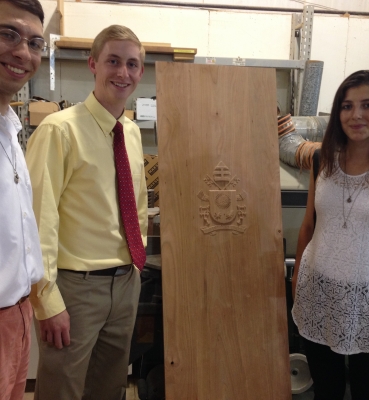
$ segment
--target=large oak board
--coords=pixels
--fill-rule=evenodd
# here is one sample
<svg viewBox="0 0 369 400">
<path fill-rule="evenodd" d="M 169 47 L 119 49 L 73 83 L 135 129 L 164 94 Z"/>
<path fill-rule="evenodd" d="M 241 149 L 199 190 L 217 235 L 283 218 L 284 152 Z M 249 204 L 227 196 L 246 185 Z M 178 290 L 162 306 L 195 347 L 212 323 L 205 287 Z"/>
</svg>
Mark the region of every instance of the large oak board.
<svg viewBox="0 0 369 400">
<path fill-rule="evenodd" d="M 291 400 L 286 312 L 277 128 L 275 70 L 271 69 L 158 62 L 156 67 L 158 121 L 158 141 L 163 291 L 166 400 Z"/>
</svg>

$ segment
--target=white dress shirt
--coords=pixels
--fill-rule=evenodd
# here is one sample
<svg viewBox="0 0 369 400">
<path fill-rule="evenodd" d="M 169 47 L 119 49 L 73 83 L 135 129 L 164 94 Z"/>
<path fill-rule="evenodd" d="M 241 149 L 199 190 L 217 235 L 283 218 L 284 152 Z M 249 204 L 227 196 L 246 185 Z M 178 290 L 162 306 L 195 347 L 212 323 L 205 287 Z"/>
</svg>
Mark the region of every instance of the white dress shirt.
<svg viewBox="0 0 369 400">
<path fill-rule="evenodd" d="M 0 114 L 0 240 L 0 308 L 14 305 L 20 299 L 30 293 L 31 285 L 38 282 L 44 274 L 38 231 L 32 207 L 32 192 L 30 180 L 23 153 L 17 139 L 17 134 L 22 127 L 18 117 L 10 106 L 5 115 Z M 13 165 L 19 176 L 19 183 L 15 183 Z"/>
</svg>

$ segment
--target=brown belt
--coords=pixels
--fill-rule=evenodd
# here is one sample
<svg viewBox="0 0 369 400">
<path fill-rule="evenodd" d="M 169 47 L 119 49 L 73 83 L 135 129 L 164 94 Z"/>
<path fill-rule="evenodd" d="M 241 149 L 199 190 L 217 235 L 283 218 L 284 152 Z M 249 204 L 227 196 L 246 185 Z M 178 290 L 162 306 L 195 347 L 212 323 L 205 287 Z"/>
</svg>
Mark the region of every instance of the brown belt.
<svg viewBox="0 0 369 400">
<path fill-rule="evenodd" d="M 9 306 L 0 308 L 0 310 L 3 310 L 8 309 L 17 305 L 19 305 L 25 301 L 29 296 L 29 295 L 25 296 L 24 296 L 19 300 L 12 306 Z"/>
</svg>

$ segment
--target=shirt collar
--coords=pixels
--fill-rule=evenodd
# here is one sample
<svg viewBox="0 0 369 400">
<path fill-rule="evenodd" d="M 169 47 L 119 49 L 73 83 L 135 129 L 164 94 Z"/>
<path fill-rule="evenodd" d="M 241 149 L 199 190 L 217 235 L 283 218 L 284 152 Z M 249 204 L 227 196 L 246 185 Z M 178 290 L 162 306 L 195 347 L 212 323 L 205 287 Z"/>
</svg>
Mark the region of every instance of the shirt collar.
<svg viewBox="0 0 369 400">
<path fill-rule="evenodd" d="M 117 121 L 112 114 L 107 111 L 98 101 L 92 91 L 87 98 L 84 103 L 89 111 L 100 127 L 104 135 L 106 136 L 110 135 Z M 125 116 L 123 115 L 118 119 L 123 125 Z"/>
<path fill-rule="evenodd" d="M 0 114 L 0 120 L 1 124 L 4 128 L 5 132 L 9 132 L 12 136 L 16 136 L 21 129 L 22 129 L 22 125 L 17 115 L 14 111 L 9 105 L 8 108 L 5 114 L 5 115 Z"/>
</svg>

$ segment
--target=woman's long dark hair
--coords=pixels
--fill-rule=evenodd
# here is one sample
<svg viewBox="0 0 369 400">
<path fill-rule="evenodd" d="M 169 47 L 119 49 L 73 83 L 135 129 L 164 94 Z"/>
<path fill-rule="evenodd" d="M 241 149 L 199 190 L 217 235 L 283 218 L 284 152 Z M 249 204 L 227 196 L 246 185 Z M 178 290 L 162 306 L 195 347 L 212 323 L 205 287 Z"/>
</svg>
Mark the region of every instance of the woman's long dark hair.
<svg viewBox="0 0 369 400">
<path fill-rule="evenodd" d="M 347 77 L 340 85 L 335 95 L 332 107 L 330 119 L 323 139 L 321 153 L 320 170 L 324 171 L 324 175 L 328 177 L 332 175 L 334 171 L 334 159 L 335 153 L 345 151 L 347 144 L 347 137 L 342 128 L 340 117 L 342 103 L 346 96 L 348 90 L 357 87 L 364 85 L 369 85 L 369 70 L 360 70 Z"/>
</svg>

